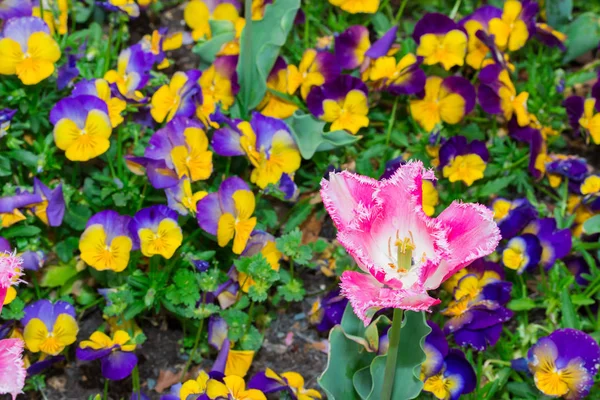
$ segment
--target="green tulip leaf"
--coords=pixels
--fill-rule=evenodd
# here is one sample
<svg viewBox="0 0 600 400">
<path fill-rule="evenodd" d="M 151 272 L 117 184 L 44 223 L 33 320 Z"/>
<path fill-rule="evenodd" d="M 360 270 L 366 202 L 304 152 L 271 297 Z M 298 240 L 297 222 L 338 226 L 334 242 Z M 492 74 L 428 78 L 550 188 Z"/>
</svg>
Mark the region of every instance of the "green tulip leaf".
<svg viewBox="0 0 600 400">
<path fill-rule="evenodd" d="M 239 97 L 243 109 L 247 112 L 257 106 L 263 98 L 267 90 L 266 82 L 268 75 L 273 67 L 291 29 L 297 12 L 300 7 L 300 0 L 279 0 L 266 6 L 263 19 L 251 22 L 248 17 L 240 41 L 240 53 L 237 71 L 240 88 Z"/>
<path fill-rule="evenodd" d="M 600 37 L 600 19 L 598 15 L 592 12 L 587 12 L 580 15 L 566 27 L 564 32 L 567 36 L 566 46 L 567 50 L 563 62 L 566 63 L 571 61 L 587 52 L 597 48 Z"/>
<path fill-rule="evenodd" d="M 375 353 L 368 352 L 363 346 L 355 341 L 348 338 L 344 332 L 341 326 L 338 325 L 331 330 L 329 338 L 329 343 L 330 347 L 327 365 L 325 370 L 318 380 L 321 387 L 327 394 L 328 399 L 333 400 L 360 400 L 361 398 L 354 388 L 353 379 L 356 372 L 369 366 L 375 355 Z"/>
<path fill-rule="evenodd" d="M 404 323 L 401 330 L 400 337 L 400 343 L 398 349 L 395 378 L 392 395 L 392 399 L 397 400 L 415 399 L 421 392 L 423 385 L 420 379 L 420 366 L 425 361 L 426 357 L 423 347 L 426 336 L 431 332 L 431 328 L 427 325 L 424 313 L 406 311 Z M 372 383 L 372 387 L 367 400 L 378 400 L 381 398 L 387 355 L 382 355 L 374 358 L 370 367 L 370 371 Z M 360 375 L 355 382 L 361 384 L 364 378 Z"/>
<path fill-rule="evenodd" d="M 319 121 L 309 114 L 304 114 L 300 112 L 296 112 L 292 117 L 285 119 L 298 145 L 302 157 L 307 160 L 312 158 L 315 152 L 322 151 L 328 151 L 337 148 L 349 145 L 361 139 L 361 136 L 350 134 L 344 130 L 340 130 L 331 132 L 324 132 L 325 122 Z"/>
</svg>

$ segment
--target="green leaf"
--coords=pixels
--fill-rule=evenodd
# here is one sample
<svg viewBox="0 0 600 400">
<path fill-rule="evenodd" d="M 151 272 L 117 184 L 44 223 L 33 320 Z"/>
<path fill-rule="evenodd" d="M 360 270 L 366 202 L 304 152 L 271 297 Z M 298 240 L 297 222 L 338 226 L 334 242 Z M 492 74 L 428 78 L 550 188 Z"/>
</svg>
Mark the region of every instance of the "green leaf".
<svg viewBox="0 0 600 400">
<path fill-rule="evenodd" d="M 589 235 L 594 235 L 592 234 L 600 233 L 600 215 L 596 215 L 586 220 L 583 224 L 583 232 Z"/>
<path fill-rule="evenodd" d="M 90 209 L 83 205 L 76 204 L 68 208 L 67 212 L 65 216 L 65 222 L 75 230 L 79 231 L 83 231 L 92 213 Z"/>
<path fill-rule="evenodd" d="M 564 33 L 567 35 L 566 47 L 567 49 L 564 57 L 563 62 L 567 63 L 572 60 L 597 47 L 600 40 L 600 25 L 598 15 L 592 12 L 587 12 L 581 14 L 567 26 Z"/>
<path fill-rule="evenodd" d="M 241 46 L 237 71 L 240 87 L 239 96 L 243 108 L 248 111 L 256 107 L 264 97 L 267 89 L 266 83 L 268 75 L 275 63 L 281 48 L 285 43 L 294 21 L 297 12 L 300 7 L 300 0 L 279 0 L 266 6 L 263 19 L 256 21 L 247 20 L 240 39 Z"/>
<path fill-rule="evenodd" d="M 558 28 L 563 26 L 570 22 L 573 6 L 573 0 L 545 0 L 546 12 L 546 18 L 549 25 L 555 28 Z"/>
<path fill-rule="evenodd" d="M 242 337 L 240 341 L 240 345 L 242 350 L 249 350 L 258 351 L 262 345 L 264 337 L 255 326 L 251 325 L 247 333 Z"/>
<path fill-rule="evenodd" d="M 6 229 L 2 229 L 2 236 L 7 239 L 22 237 L 30 237 L 38 235 L 42 230 L 36 226 L 19 225 L 17 226 L 13 226 Z"/>
<path fill-rule="evenodd" d="M 202 61 L 209 65 L 213 63 L 222 47 L 227 43 L 235 39 L 235 26 L 231 21 L 223 20 L 210 20 L 209 24 L 211 28 L 211 39 L 199 43 L 194 46 L 192 50 L 195 54 L 198 54 Z"/>
<path fill-rule="evenodd" d="M 510 185 L 510 183 L 514 181 L 514 176 L 505 176 L 489 181 L 484 185 L 480 188 L 477 195 L 481 198 L 485 197 L 489 197 L 490 195 L 499 193 L 502 190 Z"/>
<path fill-rule="evenodd" d="M 343 130 L 324 133 L 325 122 L 316 119 L 311 115 L 297 112 L 286 120 L 291 132 L 295 139 L 303 158 L 308 160 L 318 151 L 328 151 L 339 147 L 343 147 L 353 143 L 359 140 L 361 136 L 351 134 Z"/>
<path fill-rule="evenodd" d="M 57 287 L 62 286 L 70 279 L 78 273 L 74 264 L 67 264 L 61 265 L 51 266 L 46 269 L 46 273 L 40 282 L 40 286 L 45 287 Z"/>
<path fill-rule="evenodd" d="M 65 240 L 56 244 L 55 249 L 57 254 L 61 261 L 66 263 L 73 259 L 75 251 L 78 249 L 79 239 L 76 237 L 70 237 Z"/>
<path fill-rule="evenodd" d="M 517 399 L 538 400 L 540 397 L 540 392 L 533 387 L 529 384 L 525 382 L 509 382 L 506 386 L 509 392 L 516 396 Z"/>
<path fill-rule="evenodd" d="M 494 396 L 498 390 L 502 388 L 506 384 L 511 373 L 512 369 L 507 367 L 499 371 L 496 378 L 485 386 L 486 390 L 485 395 L 485 399 L 494 399 Z"/>
<path fill-rule="evenodd" d="M 580 323 L 577 314 L 570 297 L 567 287 L 563 287 L 561 294 L 562 324 L 563 328 L 567 328 L 580 329 Z"/>
<path fill-rule="evenodd" d="M 413 399 L 420 395 L 424 383 L 419 379 L 420 375 L 420 366 L 425 361 L 426 357 L 423 347 L 425 337 L 431 332 L 431 328 L 426 323 L 424 312 L 419 313 L 410 311 L 405 311 L 405 320 L 401 330 L 395 378 L 392 395 L 392 399 L 397 400 Z M 370 370 L 373 385 L 367 400 L 380 400 L 382 391 L 387 355 L 382 355 L 374 358 L 371 364 Z"/>
<path fill-rule="evenodd" d="M 356 371 L 352 379 L 355 390 L 359 394 L 360 398 L 367 398 L 371 390 L 372 384 L 372 380 L 370 370 L 370 366 L 367 366 L 357 371 Z"/>
<path fill-rule="evenodd" d="M 507 306 L 510 310 L 517 311 L 527 311 L 536 308 L 536 304 L 535 303 L 532 299 L 528 298 L 521 298 L 517 299 L 514 299 L 509 302 Z"/>
<path fill-rule="evenodd" d="M 249 323 L 250 318 L 248 314 L 240 310 L 232 309 L 228 309 L 222 312 L 222 316 L 227 323 L 228 327 L 228 338 L 232 341 L 237 341 L 242 338 L 246 331 L 246 327 Z"/>
<path fill-rule="evenodd" d="M 360 400 L 361 398 L 355 390 L 353 382 L 353 378 L 357 371 L 368 368 L 376 353 L 367 352 L 363 346 L 348 338 L 345 334 L 341 326 L 336 326 L 331 331 L 329 337 L 330 350 L 329 350 L 327 366 L 325 370 L 318 380 L 321 387 L 326 392 L 328 399 L 335 400 Z"/>
<path fill-rule="evenodd" d="M 286 284 L 278 287 L 278 293 L 280 293 L 286 301 L 291 302 L 295 302 L 300 301 L 304 298 L 305 290 L 303 284 L 300 280 L 295 278 L 291 280 Z"/>
<path fill-rule="evenodd" d="M 588 306 L 594 304 L 596 301 L 583 293 L 579 293 L 572 296 L 571 297 L 572 304 L 576 306 Z"/>
<path fill-rule="evenodd" d="M 287 220 L 284 227 L 283 232 L 288 233 L 301 224 L 306 220 L 313 210 L 315 206 L 310 203 L 309 199 L 305 199 L 300 201 L 293 207 Z"/>
<path fill-rule="evenodd" d="M 23 311 L 25 304 L 19 297 L 16 297 L 11 303 L 3 307 L 1 315 L 2 319 L 7 320 L 20 320 L 25 316 Z"/>
</svg>

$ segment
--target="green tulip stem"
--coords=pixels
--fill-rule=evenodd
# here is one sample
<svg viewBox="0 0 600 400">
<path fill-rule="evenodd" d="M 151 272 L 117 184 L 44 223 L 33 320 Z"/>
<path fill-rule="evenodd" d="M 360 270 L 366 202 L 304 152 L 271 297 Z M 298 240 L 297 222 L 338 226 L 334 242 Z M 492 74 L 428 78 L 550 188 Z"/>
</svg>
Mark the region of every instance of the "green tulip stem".
<svg viewBox="0 0 600 400">
<path fill-rule="evenodd" d="M 401 328 L 403 317 L 403 310 L 398 308 L 394 309 L 392 326 L 390 329 L 389 341 L 383 386 L 382 391 L 382 400 L 391 400 L 392 398 L 393 387 L 395 378 L 396 366 L 398 351 L 400 340 Z"/>
</svg>

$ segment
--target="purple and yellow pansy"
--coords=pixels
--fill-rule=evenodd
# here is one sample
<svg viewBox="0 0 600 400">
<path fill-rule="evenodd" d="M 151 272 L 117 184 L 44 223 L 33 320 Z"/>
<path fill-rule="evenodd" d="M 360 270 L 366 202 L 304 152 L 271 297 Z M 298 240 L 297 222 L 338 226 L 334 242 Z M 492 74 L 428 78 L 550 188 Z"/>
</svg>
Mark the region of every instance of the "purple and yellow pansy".
<svg viewBox="0 0 600 400">
<path fill-rule="evenodd" d="M 476 181 L 483 178 L 487 163 L 489 160 L 489 152 L 484 142 L 478 140 L 474 140 L 470 142 L 463 136 L 454 136 L 445 141 L 440 148 L 439 155 L 439 167 L 442 171 L 444 177 L 448 178 L 450 182 L 462 181 L 469 187 Z"/>
<path fill-rule="evenodd" d="M 475 105 L 475 90 L 469 81 L 463 77 L 453 76 L 443 78 L 435 76 L 427 77 L 424 90 L 419 99 L 410 101 L 410 112 L 413 118 L 425 131 L 429 132 L 433 131 L 435 127 L 443 122 L 449 124 L 456 124 L 460 122 L 466 114 L 472 111 Z"/>
<path fill-rule="evenodd" d="M 355 135 L 361 128 L 369 126 L 368 108 L 368 91 L 366 85 L 358 78 L 348 75 L 341 75 L 336 79 L 319 87 L 313 87 L 307 98 L 307 104 L 310 111 L 314 116 L 326 122 L 331 123 L 328 131 L 346 130 Z"/>
<path fill-rule="evenodd" d="M 24 327 L 23 336 L 27 349 L 34 353 L 41 352 L 48 355 L 55 356 L 62 352 L 66 347 L 75 342 L 79 329 L 76 320 L 75 308 L 71 304 L 64 301 L 58 301 L 54 303 L 48 300 L 44 299 L 35 302 L 24 308 L 24 317 L 20 320 Z"/>
<path fill-rule="evenodd" d="M 474 369 L 465 358 L 464 354 L 459 350 L 449 348 L 447 341 L 442 331 L 435 323 L 428 321 L 428 324 L 432 330 L 425 340 L 424 347 L 426 358 L 425 362 L 421 366 L 421 379 L 424 383 L 423 391 L 431 393 L 436 398 L 442 400 L 455 400 L 460 398 L 464 394 L 472 393 L 476 386 L 476 377 Z"/>
<path fill-rule="evenodd" d="M 177 224 L 178 216 L 177 212 L 163 205 L 155 205 L 138 211 L 128 225 L 131 237 L 139 244 L 142 254 L 147 257 L 151 257 L 155 255 L 159 255 L 167 259 L 171 258 L 182 243 L 183 237 L 181 227 Z"/>
<path fill-rule="evenodd" d="M 515 270 L 520 274 L 528 270 L 535 268 L 540 262 L 543 250 L 539 240 L 533 233 L 526 233 L 515 237 L 511 238 L 502 252 L 502 261 L 505 267 Z"/>
<path fill-rule="evenodd" d="M 116 127 L 122 123 L 124 119 L 121 114 L 126 109 L 126 102 L 118 96 L 113 95 L 110 85 L 105 79 L 97 79 L 93 80 L 83 80 L 78 82 L 73 89 L 71 96 L 76 97 L 82 95 L 89 95 L 94 96 L 102 100 L 106 105 L 112 128 Z"/>
<path fill-rule="evenodd" d="M 202 103 L 202 91 L 197 82 L 201 75 L 201 72 L 197 70 L 190 70 L 186 72 L 179 71 L 174 73 L 169 84 L 165 84 L 156 90 L 152 97 L 150 112 L 155 121 L 160 123 L 164 121 L 168 122 L 177 116 L 188 118 L 194 115 L 197 105 Z"/>
<path fill-rule="evenodd" d="M 537 2 L 530 0 L 516 1 L 518 0 L 509 0 L 504 3 L 504 7 L 501 16 L 492 18 L 489 22 L 489 34 L 494 35 L 496 45 L 502 50 L 516 51 L 523 47 L 529 38 L 535 31 L 535 17 L 538 11 L 538 6 Z"/>
<path fill-rule="evenodd" d="M 365 54 L 371 46 L 368 29 L 361 25 L 355 25 L 348 28 L 343 32 L 335 37 L 335 45 L 334 43 L 335 54 L 341 69 L 354 69 L 362 65 L 366 56 Z"/>
<path fill-rule="evenodd" d="M 493 6 L 487 5 L 479 8 L 470 15 L 464 18 L 460 23 L 464 28 L 468 35 L 467 52 L 465 62 L 471 67 L 477 70 L 482 68 L 487 57 L 491 50 L 485 41 L 480 38 L 481 34 L 478 35 L 479 30 L 489 35 L 489 23 L 492 18 L 500 18 L 502 14 L 501 10 Z"/>
<path fill-rule="evenodd" d="M 149 72 L 152 66 L 153 60 L 152 54 L 145 53 L 141 44 L 136 44 L 121 51 L 117 61 L 117 68 L 106 72 L 104 79 L 110 83 L 115 84 L 120 94 L 129 100 L 136 101 L 140 101 L 144 99 L 141 89 L 145 87 L 150 77 Z"/>
<path fill-rule="evenodd" d="M 510 200 L 502 198 L 497 198 L 492 202 L 491 207 L 494 213 L 494 219 L 498 225 L 501 234 L 504 239 L 511 239 L 517 235 L 533 220 L 537 217 L 538 213 L 534 206 L 525 198 L 522 199 Z"/>
<path fill-rule="evenodd" d="M 213 172 L 212 153 L 208 148 L 209 144 L 208 139 L 202 125 L 196 121 L 181 117 L 176 117 L 164 127 L 156 132 L 151 138 L 145 152 L 146 158 L 164 166 L 157 165 L 156 167 L 147 168 L 151 182 L 156 188 L 165 188 L 175 186 L 182 177 L 186 176 L 193 182 L 208 179 Z M 150 169 L 154 170 L 154 175 L 150 175 Z"/>
<path fill-rule="evenodd" d="M 596 144 L 600 144 L 600 102 L 597 96 L 585 99 L 580 96 L 571 96 L 565 100 L 563 104 L 565 106 L 571 127 L 576 132 L 583 130 L 587 137 L 591 137 L 593 142 Z"/>
<path fill-rule="evenodd" d="M 210 123 L 211 115 L 215 113 L 218 109 L 226 111 L 234 104 L 236 96 L 239 90 L 239 86 L 237 80 L 236 68 L 238 60 L 238 56 L 219 56 L 209 68 L 203 71 L 198 81 L 202 92 L 202 104 L 196 108 L 196 115 L 207 127 Z"/>
<path fill-rule="evenodd" d="M 340 74 L 340 68 L 335 55 L 326 51 L 318 51 L 314 49 L 306 49 L 298 66 L 292 65 L 287 66 L 288 77 L 287 80 L 288 86 L 287 93 L 293 96 L 300 87 L 300 93 L 303 99 L 306 99 L 312 87 L 316 86 L 320 86 L 337 78 Z"/>
<path fill-rule="evenodd" d="M 75 97 L 68 97 L 61 100 L 54 106 L 50 113 L 50 121 L 54 126 L 53 134 L 56 146 L 65 152 L 65 156 L 72 161 L 88 161 L 105 153 L 110 147 L 109 139 L 112 132 L 112 126 L 108 112 L 107 104 L 98 97 L 87 95 L 83 95 Z"/>
<path fill-rule="evenodd" d="M 195 215 L 197 211 L 197 202 L 208 194 L 206 191 L 193 191 L 191 181 L 187 176 L 182 177 L 177 185 L 165 189 L 165 193 L 167 197 L 168 207 L 178 212 L 179 214 L 184 216 L 190 214 Z"/>
<path fill-rule="evenodd" d="M 55 71 L 55 64 L 61 57 L 60 47 L 52 37 L 49 29 L 45 22 L 39 18 L 33 17 L 22 17 L 9 20 L 4 24 L 3 33 L 0 39 L 0 75 L 16 75 L 24 85 L 34 85 L 49 77 Z"/>
<path fill-rule="evenodd" d="M 571 400 L 583 399 L 587 397 L 594 383 L 594 378 L 598 371 L 600 359 L 600 348 L 594 338 L 581 331 L 567 328 L 554 331 L 549 335 L 538 340 L 529 350 L 526 359 L 513 360 L 513 368 L 520 369 L 521 365 L 526 363 L 526 367 L 533 376 L 535 385 L 544 395 L 552 397 L 560 397 Z"/>
<path fill-rule="evenodd" d="M 267 117 L 258 113 L 253 113 L 250 122 L 242 121 L 233 126 L 219 128 L 213 135 L 212 144 L 214 152 L 222 156 L 236 156 L 245 155 L 254 167 L 250 180 L 262 189 L 271 184 L 277 184 L 281 180 L 283 175 L 293 176 L 300 166 L 301 159 L 298 147 L 286 124 L 279 119 Z"/>
<path fill-rule="evenodd" d="M 406 95 L 415 94 L 421 92 L 424 88 L 426 80 L 426 75 L 419 67 L 422 61 L 422 57 L 417 57 L 411 53 L 407 53 L 398 62 L 394 56 L 383 56 L 376 59 L 370 69 L 369 78 L 372 81 L 379 82 L 385 90 L 395 95 Z"/>
<path fill-rule="evenodd" d="M 263 99 L 257 107 L 257 109 L 262 114 L 269 117 L 283 119 L 291 117 L 299 107 L 294 103 L 269 91 L 267 91 Z M 267 88 L 279 93 L 287 94 L 289 86 L 287 65 L 283 58 L 279 57 L 278 58 L 267 79 Z"/>
<path fill-rule="evenodd" d="M 547 270 L 552 267 L 557 259 L 561 259 L 565 257 L 570 253 L 572 245 L 572 237 L 569 229 L 557 229 L 557 224 L 555 218 L 544 218 L 538 219 L 531 222 L 524 228 L 523 233 L 528 234 L 532 234 L 536 236 L 540 243 L 542 250 L 540 257 L 540 263 Z"/>
<path fill-rule="evenodd" d="M 309 322 L 314 325 L 316 325 L 316 329 L 321 332 L 328 332 L 336 325 L 340 324 L 345 309 L 349 300 L 340 294 L 340 289 L 338 288 L 327 293 L 324 297 L 320 298 L 313 302 L 309 316 Z"/>
<path fill-rule="evenodd" d="M 255 207 L 255 197 L 249 187 L 241 178 L 234 176 L 228 178 L 221 183 L 218 192 L 210 193 L 198 202 L 197 206 L 198 210 L 197 219 L 200 227 L 207 232 L 216 236 L 220 247 L 225 247 L 233 238 L 233 252 L 240 255 L 244 250 L 257 221 L 253 215 Z"/>
<path fill-rule="evenodd" d="M 97 331 L 91 334 L 90 338 L 81 342 L 76 350 L 76 355 L 78 359 L 84 361 L 101 360 L 101 373 L 106 379 L 115 380 L 120 380 L 129 376 L 137 364 L 138 359 L 134 352 L 136 345 L 129 334 L 123 330 L 117 330 L 111 338 L 103 332 Z"/>
<path fill-rule="evenodd" d="M 501 114 L 508 122 L 514 117 L 520 127 L 527 126 L 530 122 L 530 115 L 527 110 L 527 101 L 529 96 L 528 92 L 524 91 L 517 94 L 516 89 L 510 78 L 508 71 L 498 64 L 492 64 L 486 66 L 481 70 L 479 75 L 480 85 L 478 89 L 478 101 L 484 111 L 490 114 Z"/>
<path fill-rule="evenodd" d="M 414 29 L 412 37 L 418 45 L 416 55 L 423 57 L 423 64 L 430 65 L 441 64 L 446 71 L 455 66 L 463 66 L 467 50 L 467 34 L 461 26 L 445 15 L 437 13 L 428 13 L 419 20 Z"/>
<path fill-rule="evenodd" d="M 114 211 L 110 210 L 105 210 L 96 214 L 89 219 L 79 241 L 79 247 L 81 254 L 81 259 L 93 268 L 100 271 L 109 270 L 116 272 L 121 272 L 128 266 L 131 251 L 137 249 L 139 243 L 130 237 L 129 224 L 131 221 L 131 217 L 121 215 Z"/>
</svg>

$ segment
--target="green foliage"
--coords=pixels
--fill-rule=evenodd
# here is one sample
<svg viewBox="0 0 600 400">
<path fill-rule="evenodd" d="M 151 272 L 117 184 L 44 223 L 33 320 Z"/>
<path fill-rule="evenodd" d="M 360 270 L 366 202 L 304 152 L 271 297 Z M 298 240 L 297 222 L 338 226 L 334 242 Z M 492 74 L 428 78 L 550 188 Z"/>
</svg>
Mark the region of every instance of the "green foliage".
<svg viewBox="0 0 600 400">
<path fill-rule="evenodd" d="M 284 285 L 278 287 L 278 292 L 286 301 L 290 302 L 299 301 L 303 300 L 305 294 L 305 290 L 302 283 L 298 278 L 292 279 Z"/>
<path fill-rule="evenodd" d="M 583 228 L 585 233 L 591 235 L 598 233 L 600 233 L 600 215 L 596 215 L 584 221 Z"/>
<path fill-rule="evenodd" d="M 199 42 L 193 47 L 192 51 L 200 56 L 205 65 L 209 65 L 213 63 L 217 56 L 217 54 L 225 44 L 231 41 L 235 38 L 235 29 L 234 25 L 231 21 L 223 20 L 210 20 L 209 23 L 211 30 L 211 39 Z"/>
<path fill-rule="evenodd" d="M 19 320 L 23 318 L 24 314 L 23 310 L 25 306 L 25 302 L 18 297 L 16 297 L 11 303 L 3 307 L 0 315 L 2 319 L 7 320 Z"/>
<path fill-rule="evenodd" d="M 559 29 L 565 25 L 571 20 L 573 7 L 573 0 L 545 0 L 546 18 L 549 25 L 555 28 Z"/>
<path fill-rule="evenodd" d="M 173 283 L 167 288 L 166 295 L 166 299 L 176 305 L 181 305 L 189 307 L 194 306 L 200 299 L 200 290 L 196 274 L 188 270 L 180 269 L 175 274 L 173 278 Z"/>
<path fill-rule="evenodd" d="M 252 279 L 254 282 L 249 291 L 248 294 L 251 300 L 259 302 L 265 301 L 267 298 L 269 290 L 274 283 L 279 280 L 279 273 L 273 269 L 262 254 L 263 253 L 258 253 L 250 257 L 242 257 L 235 261 L 236 270 L 247 275 L 246 279 Z M 244 286 L 245 282 L 243 281 L 239 283 Z"/>
<path fill-rule="evenodd" d="M 238 341 L 245 335 L 249 325 L 250 321 L 250 316 L 246 313 L 240 310 L 236 309 L 227 309 L 222 312 L 222 316 L 227 323 L 228 327 L 228 338 L 232 341 Z"/>
<path fill-rule="evenodd" d="M 276 239 L 276 243 L 278 250 L 282 252 L 286 256 L 291 258 L 296 263 L 300 265 L 308 265 L 312 258 L 312 251 L 309 245 L 302 245 L 302 233 L 297 227 L 294 230 Z"/>
</svg>

